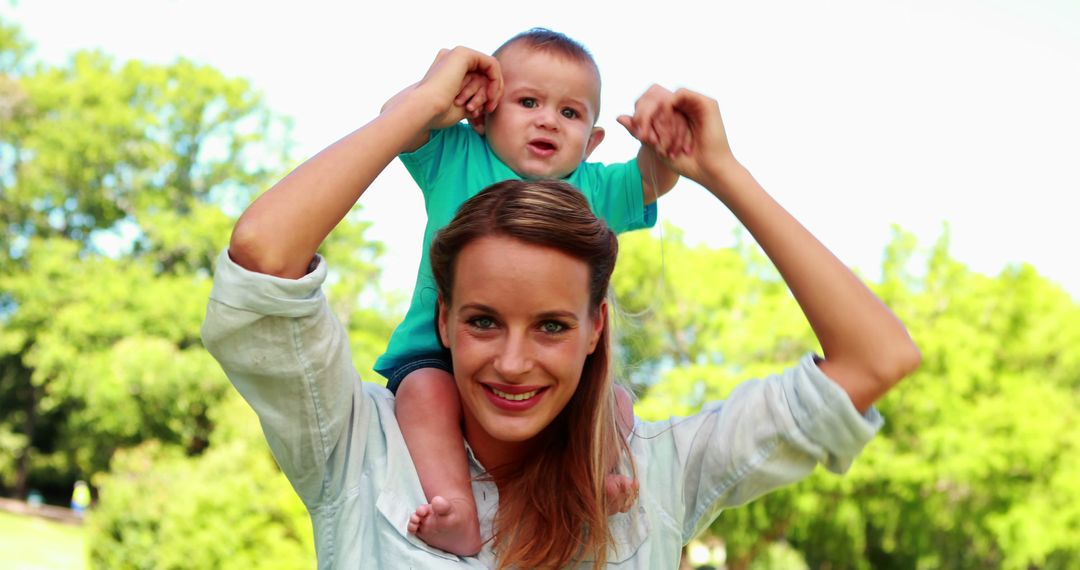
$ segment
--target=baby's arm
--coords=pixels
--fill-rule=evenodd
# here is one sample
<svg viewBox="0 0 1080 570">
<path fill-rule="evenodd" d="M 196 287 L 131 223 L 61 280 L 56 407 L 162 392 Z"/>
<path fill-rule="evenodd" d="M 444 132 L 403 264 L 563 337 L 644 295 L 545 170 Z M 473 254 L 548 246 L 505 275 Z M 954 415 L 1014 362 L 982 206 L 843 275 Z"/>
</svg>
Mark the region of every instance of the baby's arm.
<svg viewBox="0 0 1080 570">
<path fill-rule="evenodd" d="M 643 199 L 645 205 L 651 204 L 671 189 L 679 179 L 679 175 L 671 169 L 659 155 L 657 150 L 676 153 L 682 147 L 689 144 L 689 128 L 685 117 L 675 110 L 673 93 L 658 85 L 653 85 L 635 102 L 635 111 L 633 116 L 623 115 L 616 118 L 642 145 L 637 156 L 637 162 L 642 181 Z"/>
</svg>

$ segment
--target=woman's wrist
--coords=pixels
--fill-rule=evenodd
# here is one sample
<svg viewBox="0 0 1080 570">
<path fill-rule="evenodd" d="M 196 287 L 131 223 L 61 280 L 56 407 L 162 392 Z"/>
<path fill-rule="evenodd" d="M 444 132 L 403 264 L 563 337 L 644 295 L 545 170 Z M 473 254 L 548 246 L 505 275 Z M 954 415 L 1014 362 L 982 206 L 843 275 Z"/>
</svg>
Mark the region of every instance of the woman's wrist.
<svg viewBox="0 0 1080 570">
<path fill-rule="evenodd" d="M 414 146 L 415 139 L 420 136 L 426 137 L 428 132 L 433 129 L 432 125 L 438 116 L 436 107 L 430 98 L 425 97 L 419 85 L 414 85 L 401 93 L 385 106 L 374 122 L 383 123 L 392 123 L 397 133 L 404 141 L 397 145 L 399 137 L 394 137 L 386 142 L 393 142 L 396 149 L 395 155 L 415 149 L 410 147 Z"/>
<path fill-rule="evenodd" d="M 721 156 L 709 161 L 703 170 L 703 180 L 698 181 L 722 201 L 732 188 L 739 185 L 739 180 L 745 177 L 748 173 L 744 166 L 729 152 Z"/>
</svg>

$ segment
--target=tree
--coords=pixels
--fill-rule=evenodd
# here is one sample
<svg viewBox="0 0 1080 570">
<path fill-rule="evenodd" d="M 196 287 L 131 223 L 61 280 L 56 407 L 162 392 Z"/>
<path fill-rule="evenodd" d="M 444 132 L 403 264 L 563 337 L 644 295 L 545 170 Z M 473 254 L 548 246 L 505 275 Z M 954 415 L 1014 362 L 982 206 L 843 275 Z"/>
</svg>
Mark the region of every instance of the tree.
<svg viewBox="0 0 1080 570">
<path fill-rule="evenodd" d="M 211 289 L 210 273 L 239 211 L 289 166 L 288 121 L 271 113 L 248 83 L 182 59 L 166 66 L 117 61 L 99 52 L 81 52 L 57 68 L 27 63 L 30 46 L 13 26 L 0 22 L 0 303 L 0 488 L 23 496 L 31 484 L 62 498 L 75 479 L 89 479 L 99 492 L 89 525 L 91 564 L 98 567 L 183 567 L 296 568 L 313 564 L 314 548 L 306 510 L 275 465 L 253 415 L 200 344 L 199 329 Z M 391 331 L 376 284 L 381 244 L 366 239 L 367 225 L 350 216 L 325 242 L 322 252 L 335 260 L 326 289 L 333 309 L 349 329 L 358 368 L 368 370 Z"/>
<path fill-rule="evenodd" d="M 803 482 L 722 514 L 709 530 L 726 541 L 729 567 L 745 568 L 773 542 L 785 539 L 814 568 L 1066 568 L 1080 564 L 1080 491 L 1077 452 L 1080 441 L 1076 410 L 1080 408 L 1080 306 L 1029 266 L 1012 267 L 994 278 L 976 274 L 948 255 L 948 233 L 927 253 L 920 252 L 913 237 L 898 231 L 885 254 L 882 282 L 874 288 L 907 325 L 923 354 L 923 367 L 877 404 L 888 423 L 844 478 L 818 473 Z M 638 316 L 639 326 L 620 336 L 620 353 L 630 358 L 630 375 L 646 394 L 635 410 L 645 417 L 660 418 L 693 412 L 705 401 L 722 398 L 738 381 L 776 371 L 809 350 L 819 350 L 796 306 L 757 249 L 741 241 L 734 248 L 717 250 L 686 246 L 677 232 L 668 230 L 663 245 L 646 234 L 626 235 L 614 283 L 619 305 Z"/>
<path fill-rule="evenodd" d="M 106 499 L 90 514 L 88 528 L 91 568 L 129 568 L 180 569 L 188 568 L 285 569 L 312 567 L 315 563 L 313 530 L 304 506 L 268 454 L 255 414 L 234 391 L 212 413 L 215 427 L 208 452 L 191 458 L 151 441 L 118 453 L 111 473 L 99 476 L 95 482 Z"/>
<path fill-rule="evenodd" d="M 4 84 L 9 118 L 0 134 L 0 158 L 8 174 L 0 178 L 0 236 L 0 318 L 5 328 L 0 340 L 0 391 L 4 396 L 0 441 L 19 459 L 0 475 L 0 480 L 23 496 L 32 471 L 41 483 L 62 486 L 72 479 L 105 469 L 113 448 L 157 436 L 197 452 L 206 435 L 206 408 L 224 393 L 224 388 L 209 389 L 196 379 L 175 382 L 178 371 L 205 374 L 208 360 L 199 353 L 198 326 L 209 285 L 206 276 L 231 224 L 227 209 L 263 188 L 284 157 L 283 123 L 264 108 L 260 97 L 244 81 L 224 78 L 218 71 L 183 60 L 162 66 L 130 62 L 120 65 L 102 53 L 82 52 L 60 67 L 24 64 L 25 43 L 4 40 Z M 117 362 L 140 364 L 141 374 L 123 373 Z M 6 24 L 1 38 L 19 38 Z M 148 383 L 170 384 L 170 388 L 152 388 Z M 187 387 L 185 394 L 167 394 Z"/>
<path fill-rule="evenodd" d="M 152 439 L 192 455 L 204 450 L 212 425 L 208 413 L 231 389 L 200 345 L 199 328 L 210 289 L 210 274 L 215 258 L 226 243 L 236 214 L 289 166 L 288 121 L 272 113 L 246 81 L 226 77 L 215 69 L 184 60 L 164 65 L 117 61 L 99 52 L 79 52 L 60 67 L 28 63 L 29 44 L 14 26 L 0 23 L 0 173 L 0 401 L 0 487 L 24 496 L 30 482 L 62 494 L 72 481 L 105 470 L 114 451 Z M 356 300 L 375 280 L 381 245 L 365 239 L 366 225 L 349 219 L 329 239 L 325 248 L 334 251 L 336 270 L 328 292 L 340 317 L 353 328 L 356 320 L 378 332 L 388 328 L 378 312 L 358 309 Z M 356 341 L 363 359 L 378 341 L 370 338 Z"/>
</svg>

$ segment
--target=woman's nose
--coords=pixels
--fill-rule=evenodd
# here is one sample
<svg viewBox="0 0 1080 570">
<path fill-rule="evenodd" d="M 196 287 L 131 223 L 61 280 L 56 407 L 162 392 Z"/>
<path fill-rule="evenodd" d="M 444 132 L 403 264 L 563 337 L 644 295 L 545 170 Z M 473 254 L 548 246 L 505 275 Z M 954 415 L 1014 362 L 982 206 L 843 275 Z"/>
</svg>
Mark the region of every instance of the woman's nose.
<svg viewBox="0 0 1080 570">
<path fill-rule="evenodd" d="M 511 333 L 507 339 L 500 352 L 496 357 L 494 363 L 495 370 L 506 380 L 513 380 L 527 374 L 533 367 L 533 358 L 525 334 L 515 334 Z"/>
</svg>

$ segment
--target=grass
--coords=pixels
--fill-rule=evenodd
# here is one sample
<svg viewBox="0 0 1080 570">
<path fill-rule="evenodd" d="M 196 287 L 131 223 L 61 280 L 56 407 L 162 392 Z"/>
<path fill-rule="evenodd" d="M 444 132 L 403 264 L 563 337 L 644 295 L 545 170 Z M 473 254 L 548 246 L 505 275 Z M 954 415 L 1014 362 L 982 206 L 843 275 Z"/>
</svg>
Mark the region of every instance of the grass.
<svg viewBox="0 0 1080 570">
<path fill-rule="evenodd" d="M 86 557 L 84 532 L 82 528 L 33 517 L 0 512 L 0 567 L 9 570 L 81 570 L 86 568 Z"/>
</svg>

